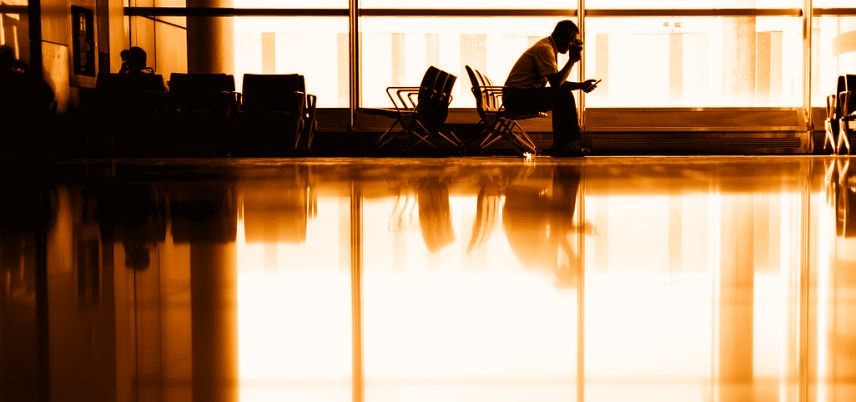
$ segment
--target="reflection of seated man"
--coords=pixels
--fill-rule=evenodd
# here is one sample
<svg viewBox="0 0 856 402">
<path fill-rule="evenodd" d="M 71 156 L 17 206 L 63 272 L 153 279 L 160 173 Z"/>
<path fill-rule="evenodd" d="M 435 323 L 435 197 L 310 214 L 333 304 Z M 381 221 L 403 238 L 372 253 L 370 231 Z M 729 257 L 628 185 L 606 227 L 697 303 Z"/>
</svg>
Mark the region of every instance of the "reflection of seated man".
<svg viewBox="0 0 856 402">
<path fill-rule="evenodd" d="M 113 187 L 107 187 L 97 198 L 98 211 L 97 215 L 103 240 L 109 243 L 119 243 L 123 246 L 125 257 L 124 263 L 126 268 L 140 271 L 149 268 L 151 249 L 165 240 L 166 232 L 166 213 L 165 206 L 151 187 L 143 185 L 130 185 L 120 184 Z"/>
<path fill-rule="evenodd" d="M 524 266 L 532 269 L 550 271 L 555 278 L 559 286 L 576 286 L 579 276 L 580 265 L 579 256 L 573 241 L 578 233 L 579 226 L 574 225 L 575 207 L 580 179 L 579 166 L 558 166 L 554 169 L 551 191 L 545 191 L 541 187 L 510 186 L 506 191 L 505 203 L 503 209 L 503 227 L 512 250 Z"/>
</svg>

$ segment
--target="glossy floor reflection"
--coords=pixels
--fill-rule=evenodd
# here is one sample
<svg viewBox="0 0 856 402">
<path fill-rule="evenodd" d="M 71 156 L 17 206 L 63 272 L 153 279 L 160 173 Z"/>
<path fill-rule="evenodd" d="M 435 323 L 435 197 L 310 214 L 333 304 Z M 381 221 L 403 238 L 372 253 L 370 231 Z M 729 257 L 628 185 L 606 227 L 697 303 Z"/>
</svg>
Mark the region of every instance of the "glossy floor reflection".
<svg viewBox="0 0 856 402">
<path fill-rule="evenodd" d="M 819 156 L 749 157 L 596 157 L 580 159 L 519 158 L 68 161 L 21 175 L 21 166 L 5 166 L 0 250 L 0 401 L 340 401 L 344 402 L 431 401 L 852 401 L 856 396 L 856 178 L 847 158 Z"/>
</svg>

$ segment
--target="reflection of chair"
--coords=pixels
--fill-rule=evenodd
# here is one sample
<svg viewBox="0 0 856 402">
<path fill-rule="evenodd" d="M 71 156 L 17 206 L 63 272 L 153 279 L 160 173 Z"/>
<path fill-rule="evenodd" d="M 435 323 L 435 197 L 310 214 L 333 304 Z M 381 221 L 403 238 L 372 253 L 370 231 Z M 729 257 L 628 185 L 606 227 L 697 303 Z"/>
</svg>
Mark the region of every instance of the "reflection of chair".
<svg viewBox="0 0 856 402">
<path fill-rule="evenodd" d="M 479 122 L 482 138 L 480 146 L 483 150 L 503 138 L 520 151 L 534 153 L 536 152 L 536 144 L 518 122 L 520 120 L 548 116 L 544 113 L 514 114 L 505 109 L 502 102 L 502 86 L 493 85 L 489 78 L 467 64 L 466 68 L 472 87 L 472 92 L 475 98 L 477 110 L 480 118 Z"/>
<path fill-rule="evenodd" d="M 246 242 L 283 242 L 300 243 L 306 241 L 308 221 L 317 215 L 317 198 L 312 185 L 313 180 L 312 172 L 305 166 L 282 166 L 277 169 L 277 180 L 257 179 L 249 181 L 242 192 L 243 205 L 242 206 Z"/>
<path fill-rule="evenodd" d="M 856 211 L 856 193 L 854 179 L 849 171 L 849 161 L 846 159 L 837 164 L 838 172 L 832 183 L 834 194 L 834 202 L 836 217 L 836 230 L 837 236 L 848 238 L 856 237 L 856 224 L 854 224 L 852 217 Z"/>
<path fill-rule="evenodd" d="M 387 87 L 386 92 L 392 103 L 392 108 L 369 109 L 368 112 L 383 115 L 395 119 L 389 127 L 376 141 L 376 147 L 381 148 L 399 135 L 410 135 L 416 138 L 411 147 L 423 142 L 437 149 L 438 145 L 435 141 L 439 138 L 446 141 L 456 147 L 460 147 L 462 142 L 453 131 L 445 126 L 449 105 L 452 99 L 451 91 L 457 77 L 434 66 L 430 66 L 426 71 L 419 87 L 395 86 Z M 395 130 L 396 126 L 400 126 L 400 130 Z"/>
<path fill-rule="evenodd" d="M 849 135 L 855 129 L 850 127 L 850 122 L 856 121 L 856 99 L 850 100 L 853 91 L 856 91 L 856 75 L 852 74 L 845 74 L 838 77 L 836 89 L 835 93 L 827 96 L 827 116 L 825 122 L 825 135 L 823 149 L 831 148 L 832 153 L 837 154 L 842 151 L 842 146 L 846 147 L 846 153 L 850 153 Z"/>
<path fill-rule="evenodd" d="M 254 145 L 263 147 L 271 145 L 276 146 L 284 139 L 292 151 L 310 151 L 317 124 L 315 119 L 316 105 L 316 95 L 306 92 L 304 76 L 299 74 L 244 74 L 241 101 L 241 120 L 245 127 L 245 134 L 257 134 L 263 136 L 270 133 L 269 128 L 282 129 L 273 132 L 273 137 L 264 138 L 271 141 Z"/>
<path fill-rule="evenodd" d="M 438 177 L 429 177 L 419 181 L 417 189 L 417 200 L 419 216 L 419 222 L 425 244 L 431 253 L 435 253 L 455 241 L 455 236 L 452 223 L 448 189 L 446 185 L 440 181 Z"/>
<path fill-rule="evenodd" d="M 494 228 L 497 220 L 502 203 L 502 190 L 500 185 L 482 185 L 477 197 L 477 201 L 476 218 L 473 224 L 471 237 L 467 249 L 467 253 L 471 252 L 482 245 L 487 240 Z"/>
</svg>

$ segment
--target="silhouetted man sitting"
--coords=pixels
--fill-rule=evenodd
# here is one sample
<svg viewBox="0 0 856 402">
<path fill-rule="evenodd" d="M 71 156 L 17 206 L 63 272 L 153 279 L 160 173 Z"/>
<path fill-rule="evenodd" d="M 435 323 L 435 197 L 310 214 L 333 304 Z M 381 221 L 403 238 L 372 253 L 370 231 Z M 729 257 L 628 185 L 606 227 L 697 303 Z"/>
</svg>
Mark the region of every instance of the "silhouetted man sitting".
<svg viewBox="0 0 856 402">
<path fill-rule="evenodd" d="M 580 130 L 574 97 L 572 91 L 581 89 L 587 93 L 596 88 L 597 80 L 591 79 L 581 82 L 566 81 L 574 64 L 581 60 L 583 45 L 579 38 L 579 29 L 572 20 L 564 20 L 557 23 L 551 35 L 538 41 L 521 55 L 512 68 L 505 83 L 506 88 L 503 93 L 504 106 L 510 111 L 516 113 L 524 113 L 552 111 L 553 142 L 550 154 L 554 156 L 583 156 Z M 565 65 L 559 70 L 557 58 L 558 53 L 564 54 L 569 52 L 569 58 Z"/>
</svg>

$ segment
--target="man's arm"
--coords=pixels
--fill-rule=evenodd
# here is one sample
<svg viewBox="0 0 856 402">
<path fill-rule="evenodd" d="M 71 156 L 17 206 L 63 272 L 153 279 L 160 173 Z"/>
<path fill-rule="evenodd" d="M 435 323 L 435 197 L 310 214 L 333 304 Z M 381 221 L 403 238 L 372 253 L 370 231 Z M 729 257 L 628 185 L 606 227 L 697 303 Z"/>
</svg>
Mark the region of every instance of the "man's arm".
<svg viewBox="0 0 856 402">
<path fill-rule="evenodd" d="M 547 76 L 550 86 L 554 87 L 558 87 L 562 85 L 567 79 L 573 66 L 577 61 L 581 60 L 581 49 L 571 49 L 569 52 L 569 57 L 567 62 L 560 70 L 553 74 Z"/>
</svg>

